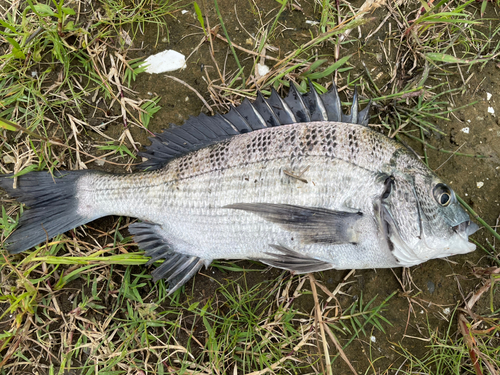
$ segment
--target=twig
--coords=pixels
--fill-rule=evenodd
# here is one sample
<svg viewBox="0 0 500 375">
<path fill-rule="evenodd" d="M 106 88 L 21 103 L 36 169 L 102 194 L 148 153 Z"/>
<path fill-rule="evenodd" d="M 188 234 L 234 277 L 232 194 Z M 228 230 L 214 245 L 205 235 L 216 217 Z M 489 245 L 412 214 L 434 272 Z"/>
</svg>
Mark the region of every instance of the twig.
<svg viewBox="0 0 500 375">
<path fill-rule="evenodd" d="M 198 97 L 211 113 L 213 115 L 214 115 L 214 111 L 212 108 L 199 92 L 191 86 L 185 82 L 173 76 L 165 75 L 165 77 L 169 78 L 177 82 L 182 84 L 194 92 Z"/>
<path fill-rule="evenodd" d="M 78 131 L 76 127 L 76 122 L 80 123 L 80 125 L 84 122 L 80 121 L 71 115 L 69 113 L 67 116 L 69 120 L 73 135 L 75 140 L 76 152 L 76 160 L 78 167 L 78 169 L 82 170 L 83 169 L 88 169 L 86 165 L 81 161 L 80 154 L 80 150 L 81 144 L 78 139 L 77 137 L 78 133 Z"/>
<path fill-rule="evenodd" d="M 465 141 L 464 143 L 457 148 L 440 166 L 435 169 L 434 168 L 434 173 L 435 172 L 441 168 L 443 166 L 459 151 L 466 143 Z"/>
<path fill-rule="evenodd" d="M 350 369 L 353 373 L 353 374 L 358 375 L 358 374 L 350 362 L 337 339 L 329 327 L 325 324 L 326 331 L 336 347 L 341 357 L 346 363 Z"/>
<path fill-rule="evenodd" d="M 328 347 L 325 335 L 324 324 L 322 317 L 321 309 L 319 304 L 317 292 L 316 287 L 316 282 L 315 278 L 312 273 L 308 274 L 312 292 L 315 305 L 316 321 L 319 326 L 322 340 L 324 356 L 328 374 L 333 375 L 329 353 Z"/>
</svg>

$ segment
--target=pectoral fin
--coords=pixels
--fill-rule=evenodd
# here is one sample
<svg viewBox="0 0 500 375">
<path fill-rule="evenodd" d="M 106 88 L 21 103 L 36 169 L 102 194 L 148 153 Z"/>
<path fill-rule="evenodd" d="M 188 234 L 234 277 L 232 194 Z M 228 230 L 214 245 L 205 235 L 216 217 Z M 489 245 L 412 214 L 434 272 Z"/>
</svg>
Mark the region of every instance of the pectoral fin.
<svg viewBox="0 0 500 375">
<path fill-rule="evenodd" d="M 333 244 L 358 243 L 358 236 L 354 228 L 355 223 L 363 217 L 361 212 L 354 213 L 339 211 L 335 211 L 322 208 L 298 206 L 283 204 L 253 203 L 239 203 L 225 206 L 227 208 L 241 210 L 255 214 L 266 220 L 279 225 L 283 228 L 289 231 L 298 233 L 303 244 L 313 244 L 322 243 Z"/>
<path fill-rule="evenodd" d="M 273 257 L 274 258 L 254 259 L 270 266 L 288 270 L 298 274 L 323 271 L 334 268 L 333 264 L 309 257 L 308 256 L 279 245 L 270 245 L 280 253 L 274 253 L 266 252 L 265 254 Z"/>
</svg>

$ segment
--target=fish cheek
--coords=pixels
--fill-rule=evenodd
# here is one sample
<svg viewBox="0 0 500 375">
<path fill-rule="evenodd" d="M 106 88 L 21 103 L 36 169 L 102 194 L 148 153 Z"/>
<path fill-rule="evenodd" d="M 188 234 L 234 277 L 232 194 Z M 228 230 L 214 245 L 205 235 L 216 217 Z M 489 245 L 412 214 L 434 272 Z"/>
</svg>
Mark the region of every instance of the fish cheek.
<svg viewBox="0 0 500 375">
<path fill-rule="evenodd" d="M 383 201 L 384 207 L 387 211 L 387 217 L 391 217 L 390 227 L 407 245 L 411 247 L 417 243 L 421 238 L 422 234 L 421 219 L 419 203 L 411 182 L 401 179 L 395 178 L 390 196 Z M 389 233 L 389 238 L 393 237 Z"/>
</svg>

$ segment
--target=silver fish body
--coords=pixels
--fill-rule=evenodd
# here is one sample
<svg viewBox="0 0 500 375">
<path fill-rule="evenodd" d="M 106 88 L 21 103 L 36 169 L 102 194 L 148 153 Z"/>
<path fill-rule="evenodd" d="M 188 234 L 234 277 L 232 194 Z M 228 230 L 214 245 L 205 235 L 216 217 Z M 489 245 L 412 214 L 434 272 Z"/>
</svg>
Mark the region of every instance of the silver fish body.
<svg viewBox="0 0 500 375">
<path fill-rule="evenodd" d="M 460 206 L 452 190 L 447 186 L 409 150 L 401 144 L 363 125 L 326 119 L 322 121 L 307 121 L 262 128 L 228 137 L 180 156 L 168 157 L 167 163 L 159 169 L 127 175 L 115 175 L 90 171 L 67 175 L 54 181 L 72 181 L 69 193 L 74 220 L 71 224 L 88 222 L 107 215 L 120 215 L 138 218 L 143 222 L 131 225 L 130 229 L 139 245 L 152 260 L 166 259 L 153 273 L 156 279 L 165 278 L 170 282 L 171 292 L 183 284 L 203 265 L 208 266 L 213 259 L 255 259 L 270 265 L 301 273 L 330 269 L 383 268 L 416 265 L 430 259 L 474 251 L 475 245 L 468 242 L 468 236 L 478 228 Z M 22 232 L 6 247 L 13 252 L 22 251 L 36 239 L 23 241 Z M 156 155 L 161 154 L 162 145 L 156 145 Z M 282 107 L 294 114 L 293 105 Z M 263 118 L 266 113 L 262 109 L 255 112 Z M 42 186 L 34 173 L 32 180 Z M 7 190 L 5 177 L 0 183 Z M 68 230 L 61 224 L 57 231 Z M 56 199 L 48 196 L 47 203 Z M 32 225 L 33 218 L 25 226 Z"/>
</svg>

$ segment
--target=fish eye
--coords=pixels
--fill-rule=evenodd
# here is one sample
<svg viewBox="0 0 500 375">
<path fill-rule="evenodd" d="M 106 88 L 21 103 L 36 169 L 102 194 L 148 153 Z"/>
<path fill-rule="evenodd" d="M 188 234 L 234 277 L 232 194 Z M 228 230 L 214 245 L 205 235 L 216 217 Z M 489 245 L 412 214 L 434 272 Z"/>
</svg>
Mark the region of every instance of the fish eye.
<svg viewBox="0 0 500 375">
<path fill-rule="evenodd" d="M 452 199 L 452 194 L 451 190 L 444 184 L 440 183 L 434 187 L 433 194 L 435 199 L 441 206 L 445 207 L 449 205 Z"/>
</svg>

